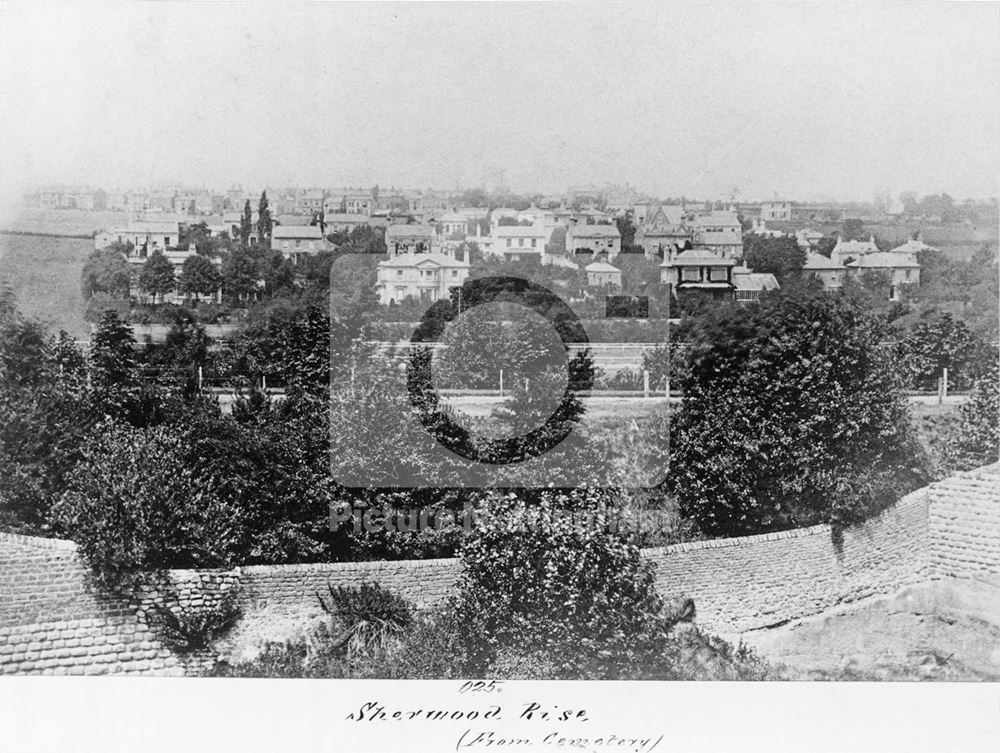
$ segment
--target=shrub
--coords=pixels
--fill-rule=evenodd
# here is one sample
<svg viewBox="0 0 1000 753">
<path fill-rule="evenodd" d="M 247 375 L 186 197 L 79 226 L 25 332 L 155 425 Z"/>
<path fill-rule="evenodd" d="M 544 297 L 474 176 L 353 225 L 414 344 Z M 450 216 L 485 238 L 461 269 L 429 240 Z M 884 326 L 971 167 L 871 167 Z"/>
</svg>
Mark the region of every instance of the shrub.
<svg viewBox="0 0 1000 753">
<path fill-rule="evenodd" d="M 947 470 L 967 470 L 998 461 L 1000 457 L 1000 371 L 995 364 L 987 374 L 976 382 L 969 398 L 960 408 L 957 426 L 952 429 L 945 443 L 944 462 Z"/>
<path fill-rule="evenodd" d="M 330 629 L 339 629 L 341 634 L 333 640 L 333 647 L 345 649 L 348 659 L 380 654 L 399 642 L 400 636 L 414 622 L 411 607 L 403 598 L 383 588 L 379 584 L 364 583 L 359 587 L 333 587 L 328 585 L 328 601 L 317 593 L 322 610 L 335 619 L 336 628 L 332 624 Z"/>
<path fill-rule="evenodd" d="M 237 602 L 235 590 L 230 589 L 216 602 L 208 606 L 194 607 L 181 602 L 176 593 L 169 594 L 175 607 L 170 607 L 157 605 L 151 609 L 148 618 L 150 623 L 156 630 L 161 640 L 172 649 L 180 653 L 187 653 L 208 649 L 212 641 L 232 627 L 242 614 Z"/>
</svg>

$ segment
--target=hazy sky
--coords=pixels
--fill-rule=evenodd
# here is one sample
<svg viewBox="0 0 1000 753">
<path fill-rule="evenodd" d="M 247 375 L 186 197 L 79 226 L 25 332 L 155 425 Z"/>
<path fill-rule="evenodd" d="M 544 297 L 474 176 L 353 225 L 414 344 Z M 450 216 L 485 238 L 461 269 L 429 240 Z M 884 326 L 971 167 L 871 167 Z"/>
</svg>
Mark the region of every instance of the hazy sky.
<svg viewBox="0 0 1000 753">
<path fill-rule="evenodd" d="M 498 182 L 500 169 L 513 189 L 563 190 L 570 184 L 626 181 L 664 196 L 725 196 L 735 186 L 743 197 L 870 199 L 875 189 L 948 192 L 957 198 L 996 196 L 1000 158 L 1000 10 L 996 4 L 906 3 L 816 5 L 673 4 L 389 4 L 90 3 L 85 7 L 0 2 L 0 190 L 7 195 L 28 182 L 75 182 L 124 187 L 174 181 L 195 185 L 353 185 L 465 187 Z"/>
</svg>

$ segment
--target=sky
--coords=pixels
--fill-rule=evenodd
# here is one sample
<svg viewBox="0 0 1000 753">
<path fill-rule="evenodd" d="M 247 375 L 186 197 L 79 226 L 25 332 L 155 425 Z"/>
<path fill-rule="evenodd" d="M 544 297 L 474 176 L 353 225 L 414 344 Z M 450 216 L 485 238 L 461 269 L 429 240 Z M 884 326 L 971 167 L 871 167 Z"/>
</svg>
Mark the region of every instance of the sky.
<svg viewBox="0 0 1000 753">
<path fill-rule="evenodd" d="M 502 181 L 516 191 L 556 192 L 579 184 L 627 183 L 662 197 L 870 200 L 875 192 L 947 192 L 957 199 L 997 196 L 1000 171 L 1000 5 L 968 3 L 795 4 L 697 3 L 369 3 L 251 4 L 237 3 L 89 3 L 83 6 L 0 1 L 0 199 L 45 182 L 128 188 L 176 182 L 214 188 L 272 186 L 490 187 Z"/>
</svg>

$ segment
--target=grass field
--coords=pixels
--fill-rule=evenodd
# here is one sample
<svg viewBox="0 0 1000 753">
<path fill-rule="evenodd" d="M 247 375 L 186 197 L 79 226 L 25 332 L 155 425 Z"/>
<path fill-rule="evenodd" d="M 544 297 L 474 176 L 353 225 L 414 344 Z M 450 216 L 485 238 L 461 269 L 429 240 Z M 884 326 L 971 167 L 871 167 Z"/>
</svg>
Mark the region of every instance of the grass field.
<svg viewBox="0 0 1000 753">
<path fill-rule="evenodd" d="M 26 316 L 39 318 L 56 332 L 61 328 L 78 338 L 85 338 L 89 330 L 84 318 L 84 304 L 80 289 L 80 277 L 83 265 L 94 244 L 88 239 L 33 236 L 0 235 L 0 286 L 9 286 L 16 296 L 18 307 Z"/>
</svg>

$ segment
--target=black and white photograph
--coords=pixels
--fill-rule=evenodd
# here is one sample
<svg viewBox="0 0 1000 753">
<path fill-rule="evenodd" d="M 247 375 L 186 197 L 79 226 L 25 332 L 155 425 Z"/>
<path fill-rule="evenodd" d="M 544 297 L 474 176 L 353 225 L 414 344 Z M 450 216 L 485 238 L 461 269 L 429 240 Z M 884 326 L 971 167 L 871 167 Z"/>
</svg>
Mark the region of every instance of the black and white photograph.
<svg viewBox="0 0 1000 753">
<path fill-rule="evenodd" d="M 104 2 L 0 4 L 0 693 L 117 693 L 102 713 L 161 691 L 204 710 L 231 693 L 337 693 L 314 726 L 342 725 L 350 750 L 723 750 L 684 731 L 692 720 L 658 692 L 703 707 L 702 736 L 741 702 L 807 703 L 814 693 L 908 693 L 939 710 L 941 730 L 911 701 L 912 726 L 873 750 L 987 750 L 1000 743 L 1000 84 L 1000 5 L 994 3 Z M 135 750 L 57 734 L 86 707 L 0 704 L 0 751 Z M 976 695 L 979 724 L 947 723 L 946 690 Z M 815 718 L 852 735 L 849 714 L 832 707 Z M 615 722 L 615 703 L 649 710 L 644 722 Z M 184 740 L 169 750 L 221 750 Z M 249 731 L 267 715 L 244 708 Z"/>
</svg>

